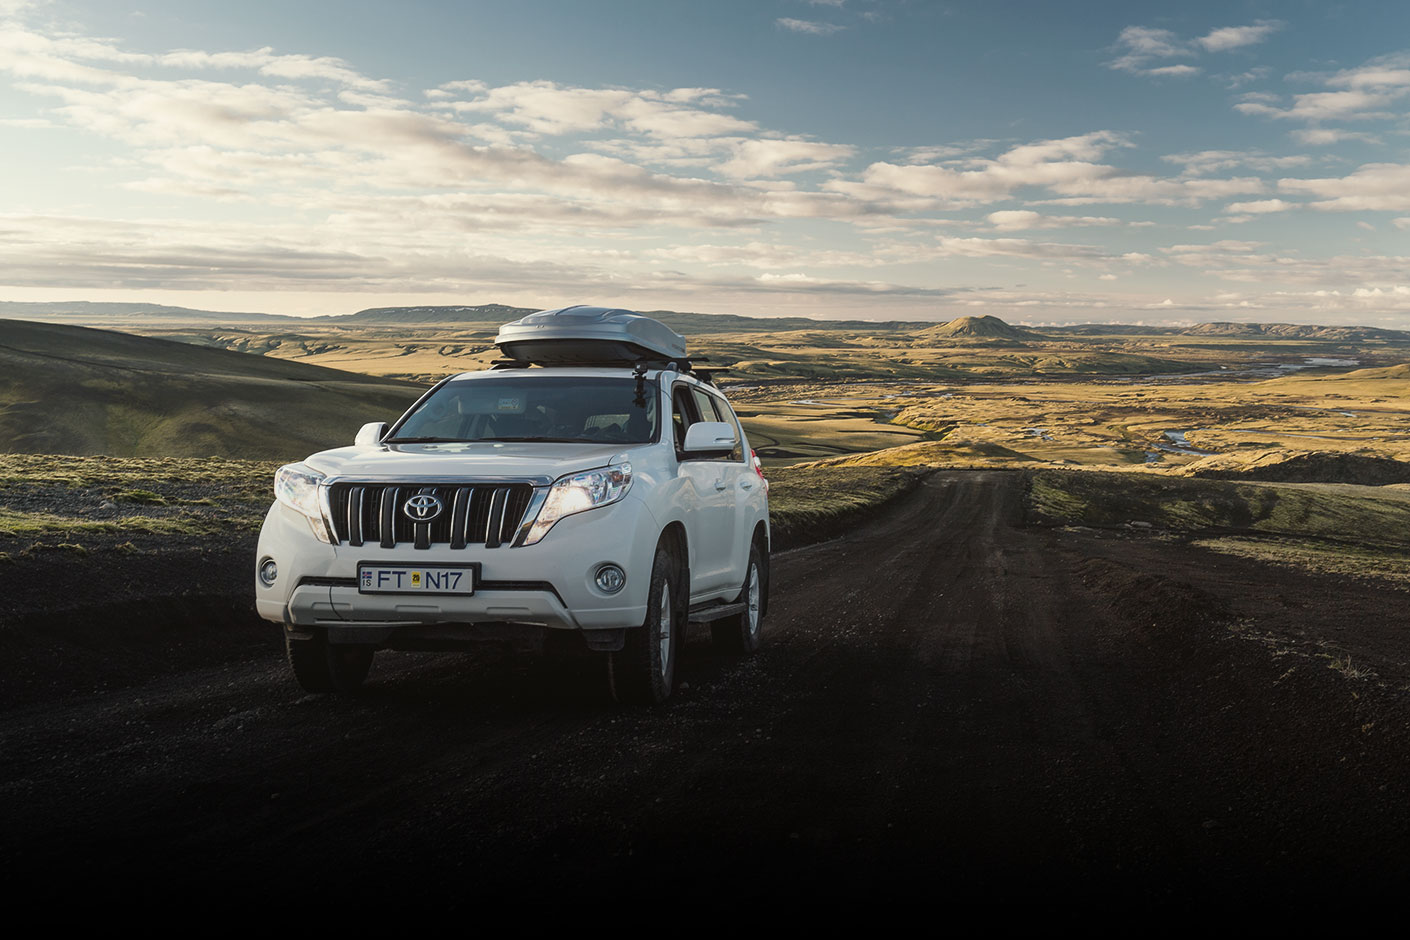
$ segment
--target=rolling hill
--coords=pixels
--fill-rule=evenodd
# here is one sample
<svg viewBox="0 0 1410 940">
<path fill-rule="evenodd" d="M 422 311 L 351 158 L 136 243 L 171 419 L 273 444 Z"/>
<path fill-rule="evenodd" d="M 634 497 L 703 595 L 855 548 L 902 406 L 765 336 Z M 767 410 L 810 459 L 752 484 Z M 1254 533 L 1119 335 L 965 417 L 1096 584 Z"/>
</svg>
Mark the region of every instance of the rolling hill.
<svg viewBox="0 0 1410 940">
<path fill-rule="evenodd" d="M 963 316 L 940 325 L 921 330 L 916 333 L 917 341 L 922 342 L 938 339 L 1010 339 L 1014 340 L 1041 339 L 1041 335 L 1032 330 L 1011 325 L 997 317 L 985 315 L 983 316 Z"/>
<path fill-rule="evenodd" d="M 106 454 L 116 456 L 236 456 L 252 458 L 297 458 L 319 449 L 349 442 L 364 421 L 393 420 L 424 391 L 420 386 L 283 360 L 81 327 L 4 319 L 0 324 L 0 451 L 18 453 Z"/>
</svg>

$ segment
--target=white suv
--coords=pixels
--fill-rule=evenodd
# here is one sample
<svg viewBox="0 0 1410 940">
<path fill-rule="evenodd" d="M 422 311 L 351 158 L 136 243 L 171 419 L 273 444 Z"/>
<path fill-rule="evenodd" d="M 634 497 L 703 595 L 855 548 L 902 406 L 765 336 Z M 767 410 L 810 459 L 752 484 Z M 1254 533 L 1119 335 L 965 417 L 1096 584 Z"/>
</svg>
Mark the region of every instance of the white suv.
<svg viewBox="0 0 1410 940">
<path fill-rule="evenodd" d="M 611 691 L 620 700 L 659 703 L 671 694 L 686 622 L 709 622 L 716 644 L 745 654 L 757 648 L 768 594 L 769 523 L 766 482 L 736 416 L 705 370 L 689 363 L 682 338 L 657 322 L 622 310 L 576 307 L 536 313 L 501 329 L 498 345 L 514 358 L 488 371 L 457 374 L 432 387 L 390 430 L 383 422 L 364 426 L 353 446 L 325 451 L 277 471 L 273 503 L 260 535 L 255 581 L 260 616 L 284 625 L 289 658 L 298 681 L 309 691 L 352 691 L 362 683 L 378 648 L 437 650 L 452 648 L 489 624 L 548 628 L 551 638 L 581 637 L 580 649 L 607 654 Z"/>
</svg>

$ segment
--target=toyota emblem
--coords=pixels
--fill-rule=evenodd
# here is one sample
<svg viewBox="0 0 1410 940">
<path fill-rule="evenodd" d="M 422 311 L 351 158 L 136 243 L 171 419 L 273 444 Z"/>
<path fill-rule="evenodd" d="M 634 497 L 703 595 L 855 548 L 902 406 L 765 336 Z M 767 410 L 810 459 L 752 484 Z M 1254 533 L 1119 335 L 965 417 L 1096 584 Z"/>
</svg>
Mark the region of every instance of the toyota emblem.
<svg viewBox="0 0 1410 940">
<path fill-rule="evenodd" d="M 439 516 L 443 509 L 443 502 L 434 495 L 422 493 L 411 497 L 403 504 L 404 515 L 417 522 L 428 522 Z"/>
</svg>

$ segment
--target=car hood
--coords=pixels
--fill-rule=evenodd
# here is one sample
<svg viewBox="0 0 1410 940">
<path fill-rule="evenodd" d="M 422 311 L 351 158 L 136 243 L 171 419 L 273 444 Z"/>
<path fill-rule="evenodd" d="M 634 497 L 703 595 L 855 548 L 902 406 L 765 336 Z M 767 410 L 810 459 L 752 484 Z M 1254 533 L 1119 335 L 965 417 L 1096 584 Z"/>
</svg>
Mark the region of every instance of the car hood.
<svg viewBox="0 0 1410 940">
<path fill-rule="evenodd" d="M 380 445 L 369 448 L 348 447 L 316 453 L 305 461 L 307 465 L 329 476 L 373 481 L 409 478 L 498 479 L 502 478 L 531 479 L 545 483 L 564 475 L 607 465 L 617 457 L 630 457 L 633 446 L 620 444 L 486 442 L 446 444 L 412 444 Z"/>
</svg>

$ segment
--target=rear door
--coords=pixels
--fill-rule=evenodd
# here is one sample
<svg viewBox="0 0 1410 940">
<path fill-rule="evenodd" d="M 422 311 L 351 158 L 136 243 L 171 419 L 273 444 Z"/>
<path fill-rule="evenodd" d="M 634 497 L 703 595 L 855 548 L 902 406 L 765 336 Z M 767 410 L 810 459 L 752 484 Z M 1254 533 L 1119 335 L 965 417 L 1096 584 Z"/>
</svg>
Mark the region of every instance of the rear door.
<svg viewBox="0 0 1410 940">
<path fill-rule="evenodd" d="M 710 395 L 691 383 L 679 382 L 673 390 L 673 423 L 676 435 L 678 472 L 687 482 L 692 518 L 688 537 L 695 549 L 691 562 L 691 594 L 696 597 L 733 585 L 732 544 L 734 540 L 736 508 L 732 481 L 727 478 L 728 460 L 706 457 L 687 457 L 680 449 L 687 427 L 699 421 L 720 421 Z"/>
<path fill-rule="evenodd" d="M 719 420 L 730 425 L 734 429 L 737 445 L 721 469 L 730 496 L 733 510 L 732 539 L 729 549 L 727 583 L 742 586 L 746 573 L 750 540 L 755 521 L 763 517 L 764 493 L 761 480 L 754 468 L 739 421 L 728 403 L 722 396 L 712 393 L 710 397 Z"/>
</svg>

